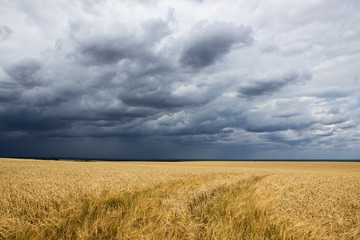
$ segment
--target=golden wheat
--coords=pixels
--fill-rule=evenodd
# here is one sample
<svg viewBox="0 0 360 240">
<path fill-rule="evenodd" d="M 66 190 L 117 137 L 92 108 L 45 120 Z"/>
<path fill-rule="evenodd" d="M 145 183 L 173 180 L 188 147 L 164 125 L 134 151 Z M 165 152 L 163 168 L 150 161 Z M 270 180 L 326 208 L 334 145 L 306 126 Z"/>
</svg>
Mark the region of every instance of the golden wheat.
<svg viewBox="0 0 360 240">
<path fill-rule="evenodd" d="M 189 162 L 175 163 L 117 162 L 90 162 L 50 161 L 11 159 L 0 159 L 0 239 L 360 239 L 360 163 L 310 163 L 288 162 Z"/>
</svg>

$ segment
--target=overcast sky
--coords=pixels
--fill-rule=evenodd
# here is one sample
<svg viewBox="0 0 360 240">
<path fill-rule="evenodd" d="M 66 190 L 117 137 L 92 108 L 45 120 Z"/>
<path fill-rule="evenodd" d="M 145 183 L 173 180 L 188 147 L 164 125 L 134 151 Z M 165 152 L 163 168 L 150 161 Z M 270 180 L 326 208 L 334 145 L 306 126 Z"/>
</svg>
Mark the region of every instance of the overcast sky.
<svg viewBox="0 0 360 240">
<path fill-rule="evenodd" d="M 58 0 L 0 0 L 0 156 L 18 156 L 151 159 L 179 158 L 244 159 L 269 159 L 360 158 L 360 2 L 356 0 L 336 1 L 326 0 L 207 1 L 174 1 Z"/>
</svg>

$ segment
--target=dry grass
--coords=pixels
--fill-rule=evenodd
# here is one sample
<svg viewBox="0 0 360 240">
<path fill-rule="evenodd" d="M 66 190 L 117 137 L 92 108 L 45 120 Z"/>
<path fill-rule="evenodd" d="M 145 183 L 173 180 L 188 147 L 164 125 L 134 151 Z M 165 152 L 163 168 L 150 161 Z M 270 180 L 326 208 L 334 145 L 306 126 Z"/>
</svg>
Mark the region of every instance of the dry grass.
<svg viewBox="0 0 360 240">
<path fill-rule="evenodd" d="M 236 162 L 135 163 L 123 162 L 95 162 L 47 161 L 12 159 L 0 159 L 0 239 L 360 239 L 360 163 Z"/>
</svg>

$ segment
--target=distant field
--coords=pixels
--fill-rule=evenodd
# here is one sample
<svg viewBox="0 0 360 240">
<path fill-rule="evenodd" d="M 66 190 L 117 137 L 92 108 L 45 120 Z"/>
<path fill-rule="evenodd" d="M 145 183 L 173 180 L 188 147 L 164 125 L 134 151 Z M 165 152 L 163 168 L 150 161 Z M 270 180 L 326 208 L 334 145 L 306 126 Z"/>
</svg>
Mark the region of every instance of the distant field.
<svg viewBox="0 0 360 240">
<path fill-rule="evenodd" d="M 360 239 L 360 163 L 318 162 L 158 162 L 84 162 L 7 159 L 0 159 L 0 239 Z"/>
</svg>

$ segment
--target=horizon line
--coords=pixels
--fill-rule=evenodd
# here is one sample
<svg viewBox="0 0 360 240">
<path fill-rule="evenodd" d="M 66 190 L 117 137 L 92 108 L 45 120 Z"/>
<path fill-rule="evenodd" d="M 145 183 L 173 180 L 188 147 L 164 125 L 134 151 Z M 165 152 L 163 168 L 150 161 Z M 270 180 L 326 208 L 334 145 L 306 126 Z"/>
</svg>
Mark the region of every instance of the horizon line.
<svg viewBox="0 0 360 240">
<path fill-rule="evenodd" d="M 214 161 L 212 162 L 219 161 L 242 161 L 244 162 L 257 161 L 272 162 L 270 161 L 281 162 L 360 162 L 360 159 L 348 159 L 346 158 L 342 159 L 338 158 L 334 159 L 327 158 L 301 159 L 303 158 L 289 159 L 266 158 L 250 159 L 228 159 L 208 158 L 210 159 L 204 158 L 166 158 L 162 159 L 154 158 L 147 158 L 149 159 L 143 158 L 85 158 L 73 157 L 75 158 L 69 157 L 49 157 L 27 156 L 22 156 L 24 157 L 18 156 L 17 157 L 11 156 L 0 156 L 0 158 L 23 159 L 51 160 L 59 161 L 63 160 L 68 161 L 98 161 L 121 162 L 185 162 L 208 161 Z"/>
</svg>

